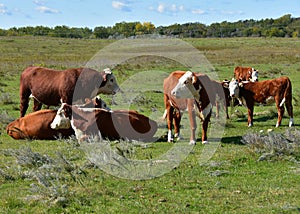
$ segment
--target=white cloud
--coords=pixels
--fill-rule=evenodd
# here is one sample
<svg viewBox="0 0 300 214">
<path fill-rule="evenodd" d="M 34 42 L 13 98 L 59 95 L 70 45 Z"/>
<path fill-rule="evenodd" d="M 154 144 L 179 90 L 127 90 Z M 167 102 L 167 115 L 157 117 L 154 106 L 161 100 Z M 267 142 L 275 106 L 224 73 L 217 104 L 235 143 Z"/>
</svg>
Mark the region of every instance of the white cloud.
<svg viewBox="0 0 300 214">
<path fill-rule="evenodd" d="M 119 1 L 112 1 L 112 6 L 115 10 L 116 9 L 127 12 L 131 12 L 131 10 L 130 6 L 126 3 Z"/>
<path fill-rule="evenodd" d="M 44 5 L 45 3 L 45 1 L 43 0 L 33 0 L 33 3 L 37 5 Z"/>
<path fill-rule="evenodd" d="M 59 12 L 61 11 L 54 9 L 44 6 L 40 6 L 35 9 L 42 13 L 53 14 L 61 13 Z"/>
<path fill-rule="evenodd" d="M 197 14 L 201 15 L 205 13 L 205 11 L 200 9 L 196 9 L 192 10 L 192 12 L 193 14 Z"/>
<path fill-rule="evenodd" d="M 173 15 L 179 12 L 184 11 L 184 7 L 183 5 L 179 5 L 179 6 L 175 4 L 167 5 L 163 3 L 160 3 L 157 8 L 157 12 L 162 13 L 166 13 L 173 14 Z"/>
<path fill-rule="evenodd" d="M 0 4 L 0 16 L 1 14 L 4 15 L 11 15 L 11 13 L 4 4 Z"/>
</svg>

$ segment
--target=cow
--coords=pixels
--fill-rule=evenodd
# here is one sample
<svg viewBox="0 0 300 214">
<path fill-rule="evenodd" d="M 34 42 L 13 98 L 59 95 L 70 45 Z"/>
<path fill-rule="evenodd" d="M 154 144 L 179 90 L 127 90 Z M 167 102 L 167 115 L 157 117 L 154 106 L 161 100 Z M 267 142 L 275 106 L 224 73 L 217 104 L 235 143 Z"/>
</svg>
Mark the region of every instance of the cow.
<svg viewBox="0 0 300 214">
<path fill-rule="evenodd" d="M 245 81 L 249 81 L 254 82 L 258 81 L 258 71 L 256 69 L 249 67 L 236 66 L 234 70 L 234 77 L 238 82 Z"/>
<path fill-rule="evenodd" d="M 57 110 L 43 109 L 45 110 L 41 110 L 31 113 L 30 113 L 23 117 L 19 118 L 12 122 L 7 125 L 6 130 L 8 135 L 15 139 L 33 139 L 48 140 L 55 139 L 59 137 L 68 137 L 75 134 L 72 128 L 66 129 L 59 129 L 55 130 L 50 128 L 50 125 L 57 114 Z"/>
<path fill-rule="evenodd" d="M 202 121 L 202 144 L 208 143 L 207 136 L 207 131 L 209 122 L 211 117 L 213 104 L 216 102 L 216 91 L 222 91 L 220 83 L 217 89 L 208 76 L 204 74 L 196 74 L 190 71 L 188 71 L 179 76 L 177 85 L 171 90 L 171 95 L 178 99 L 182 98 L 189 99 L 194 99 L 197 108 L 199 112 L 199 116 Z M 191 124 L 195 125 L 191 127 L 191 131 L 190 144 L 196 144 L 195 135 L 196 125 L 195 118 Z M 224 99 L 224 95 L 220 98 Z"/>
<path fill-rule="evenodd" d="M 89 136 L 94 135 L 100 135 L 101 138 L 112 140 L 134 140 L 149 141 L 153 140 L 153 137 L 157 130 L 157 123 L 145 116 L 135 111 L 131 110 L 118 110 L 110 111 L 103 109 L 97 109 L 97 108 L 86 111 L 75 106 L 63 103 L 58 111 L 56 116 L 51 124 L 51 128 L 55 129 L 66 128 L 72 127 L 79 142 L 81 142 Z"/>
<path fill-rule="evenodd" d="M 171 90 L 177 85 L 179 78 L 183 76 L 187 71 L 173 71 L 168 77 L 164 79 L 163 85 L 164 91 L 164 99 L 165 111 L 162 118 L 167 120 L 168 133 L 167 136 L 167 142 L 173 142 L 174 140 L 172 134 L 172 122 L 174 126 L 174 136 L 177 140 L 181 140 L 180 129 L 180 123 L 183 112 L 186 110 L 188 111 L 191 132 L 190 141 L 191 144 L 195 144 L 195 136 L 196 124 L 195 117 L 197 112 L 195 100 L 193 98 L 191 99 L 182 98 L 178 99 L 171 94 Z M 229 88 L 224 84 L 228 82 L 226 81 L 220 82 L 216 81 L 212 81 L 212 87 L 215 91 L 215 95 L 213 95 L 214 99 L 214 103 L 216 106 L 216 116 L 219 117 L 219 107 L 220 103 L 223 104 L 226 112 L 226 117 L 229 118 L 228 114 L 227 107 L 230 103 Z M 219 100 L 215 98 L 218 96 Z M 195 74 L 198 75 L 202 74 Z"/>
<path fill-rule="evenodd" d="M 290 117 L 289 126 L 291 127 L 294 122 L 293 117 L 292 94 L 292 87 L 290 79 L 287 77 L 282 77 L 274 79 L 257 82 L 239 82 L 234 79 L 229 83 L 230 97 L 238 97 L 244 100 L 245 104 L 248 109 L 248 125 L 249 127 L 253 126 L 253 113 L 255 101 L 257 103 L 263 103 L 270 98 L 273 97 L 275 101 L 278 112 L 278 119 L 276 125 L 277 128 L 281 123 L 284 112 L 284 103 Z"/>
<path fill-rule="evenodd" d="M 27 111 L 30 95 L 34 96 L 34 103 L 33 112 L 41 109 L 42 104 L 50 106 L 59 106 L 62 102 L 72 104 L 72 101 L 78 101 L 79 103 L 83 103 L 85 98 L 90 98 L 94 97 L 98 94 L 115 94 L 119 89 L 117 82 L 115 77 L 109 69 L 105 69 L 101 72 L 88 68 L 76 68 L 65 70 L 55 70 L 47 68 L 31 66 L 25 69 L 22 73 L 20 79 L 20 116 L 23 117 Z"/>
<path fill-rule="evenodd" d="M 59 137 L 68 137 L 75 134 L 72 128 L 64 129 L 56 129 L 58 130 L 51 129 L 50 125 L 54 119 L 57 113 L 57 110 L 53 110 L 45 109 L 46 110 L 41 110 L 28 114 L 23 117 L 19 118 L 7 125 L 6 130 L 8 135 L 15 139 L 33 139 L 48 140 L 55 139 Z M 88 109 L 93 108 L 101 108 L 110 110 L 102 99 L 96 97 L 95 99 L 90 100 L 86 100 L 86 103 L 84 105 L 80 105 L 80 108 Z"/>
</svg>

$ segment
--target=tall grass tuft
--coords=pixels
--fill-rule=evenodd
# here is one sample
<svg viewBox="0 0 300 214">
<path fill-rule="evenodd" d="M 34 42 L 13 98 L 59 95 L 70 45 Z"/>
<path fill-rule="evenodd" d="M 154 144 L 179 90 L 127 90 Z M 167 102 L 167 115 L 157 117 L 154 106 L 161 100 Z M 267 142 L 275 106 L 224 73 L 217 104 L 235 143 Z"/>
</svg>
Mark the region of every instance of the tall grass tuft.
<svg viewBox="0 0 300 214">
<path fill-rule="evenodd" d="M 293 157 L 293 160 L 300 161 L 300 131 L 296 129 L 287 129 L 284 134 L 272 132 L 270 132 L 267 134 L 262 134 L 251 132 L 253 133 L 248 133 L 242 137 L 242 143 L 247 144 L 250 149 L 256 153 L 261 154 L 261 155 L 257 161 L 268 160 L 278 157 Z"/>
</svg>

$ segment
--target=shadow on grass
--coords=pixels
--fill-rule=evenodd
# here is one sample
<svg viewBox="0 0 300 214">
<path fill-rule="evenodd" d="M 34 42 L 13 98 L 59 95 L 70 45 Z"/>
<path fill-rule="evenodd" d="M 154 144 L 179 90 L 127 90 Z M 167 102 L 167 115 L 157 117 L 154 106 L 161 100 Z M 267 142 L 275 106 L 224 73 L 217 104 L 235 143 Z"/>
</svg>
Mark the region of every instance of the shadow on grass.
<svg viewBox="0 0 300 214">
<path fill-rule="evenodd" d="M 230 137 L 223 137 L 221 140 L 222 143 L 229 144 L 234 144 L 243 145 L 242 141 L 241 143 L 242 136 L 234 136 Z"/>
</svg>

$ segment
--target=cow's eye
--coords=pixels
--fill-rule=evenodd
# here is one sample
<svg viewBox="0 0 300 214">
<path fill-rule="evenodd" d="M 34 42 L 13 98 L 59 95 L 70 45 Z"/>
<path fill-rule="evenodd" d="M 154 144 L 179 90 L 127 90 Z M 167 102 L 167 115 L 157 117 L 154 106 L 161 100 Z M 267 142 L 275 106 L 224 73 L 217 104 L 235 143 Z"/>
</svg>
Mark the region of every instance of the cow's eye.
<svg viewBox="0 0 300 214">
<path fill-rule="evenodd" d="M 113 82 L 113 79 L 111 79 L 110 82 Z"/>
</svg>

